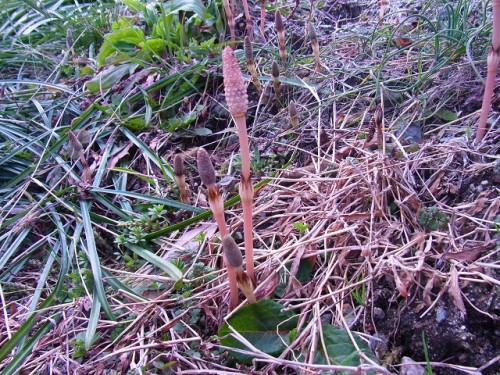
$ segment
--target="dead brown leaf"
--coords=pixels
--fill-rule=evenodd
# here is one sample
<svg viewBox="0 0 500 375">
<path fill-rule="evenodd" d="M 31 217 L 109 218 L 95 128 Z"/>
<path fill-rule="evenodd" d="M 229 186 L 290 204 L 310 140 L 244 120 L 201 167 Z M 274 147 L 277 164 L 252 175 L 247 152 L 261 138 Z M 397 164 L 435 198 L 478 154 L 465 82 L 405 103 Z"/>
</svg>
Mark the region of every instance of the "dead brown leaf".
<svg viewBox="0 0 500 375">
<path fill-rule="evenodd" d="M 458 273 L 456 267 L 452 267 L 450 275 L 449 286 L 447 291 L 450 298 L 454 305 L 461 311 L 464 316 L 466 315 L 466 311 L 459 284 L 459 280 Z"/>
<path fill-rule="evenodd" d="M 488 246 L 484 245 L 482 246 L 478 246 L 467 249 L 465 249 L 462 251 L 451 253 L 449 252 L 443 256 L 445 260 L 454 260 L 462 262 L 469 262 L 469 263 L 473 262 L 479 258 L 482 252 L 486 250 Z"/>
</svg>

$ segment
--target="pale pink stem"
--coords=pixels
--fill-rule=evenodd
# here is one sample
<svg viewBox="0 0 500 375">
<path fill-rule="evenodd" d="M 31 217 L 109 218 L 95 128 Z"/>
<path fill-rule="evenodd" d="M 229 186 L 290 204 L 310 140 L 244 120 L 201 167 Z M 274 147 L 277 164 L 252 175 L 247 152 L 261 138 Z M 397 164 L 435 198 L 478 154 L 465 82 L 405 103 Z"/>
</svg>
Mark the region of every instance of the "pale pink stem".
<svg viewBox="0 0 500 375">
<path fill-rule="evenodd" d="M 236 40 L 235 33 L 235 28 L 234 13 L 232 9 L 234 6 L 230 5 L 228 0 L 223 0 L 224 10 L 225 8 L 226 17 L 230 31 L 231 37 L 231 42 L 234 44 Z"/>
<path fill-rule="evenodd" d="M 263 38 L 265 38 L 265 32 L 264 34 L 265 24 L 265 0 L 260 0 L 260 18 L 261 16 L 260 23 L 260 30 Z"/>
<path fill-rule="evenodd" d="M 493 0 L 493 20 L 492 43 L 490 51 L 488 55 L 487 64 L 487 76 L 482 105 L 476 138 L 476 142 L 481 142 L 483 139 L 487 131 L 487 120 L 489 115 L 493 93 L 495 87 L 497 70 L 500 62 L 500 0 Z"/>
<path fill-rule="evenodd" d="M 241 174 L 240 193 L 243 213 L 244 233 L 245 256 L 247 260 L 246 268 L 248 275 L 255 284 L 256 282 L 254 267 L 253 231 L 253 196 L 254 194 L 251 179 L 250 152 L 246 124 L 246 116 L 234 118 L 238 131 L 240 145 L 241 163 Z"/>
<path fill-rule="evenodd" d="M 230 266 L 225 256 L 223 256 L 224 263 L 227 271 L 227 275 L 230 289 L 230 311 L 231 311 L 237 307 L 239 303 L 239 294 L 237 282 L 237 277 L 236 272 L 233 267 Z"/>
<path fill-rule="evenodd" d="M 252 210 L 253 190 L 250 178 L 250 155 L 246 125 L 246 115 L 248 108 L 248 99 L 246 89 L 238 62 L 231 47 L 226 47 L 223 52 L 223 58 L 222 56 L 225 94 L 228 107 L 238 129 L 241 150 L 242 170 L 241 174 L 240 193 L 243 211 L 245 250 L 246 264 L 249 278 L 255 283 L 253 240 Z"/>
<path fill-rule="evenodd" d="M 250 39 L 253 40 L 253 22 L 251 18 L 248 5 L 247 0 L 242 0 L 244 11 L 246 21 L 247 25 L 246 26 L 247 30 L 247 34 Z"/>
<path fill-rule="evenodd" d="M 203 184 L 207 187 L 209 204 L 215 218 L 221 237 L 223 238 L 229 235 L 225 219 L 223 201 L 216 183 L 216 175 L 209 155 L 205 149 L 199 147 L 197 154 L 197 161 L 198 171 Z M 234 309 L 239 303 L 237 279 L 237 275 L 233 268 L 228 262 L 225 255 L 222 256 L 227 270 L 228 279 L 230 290 L 230 310 Z"/>
</svg>

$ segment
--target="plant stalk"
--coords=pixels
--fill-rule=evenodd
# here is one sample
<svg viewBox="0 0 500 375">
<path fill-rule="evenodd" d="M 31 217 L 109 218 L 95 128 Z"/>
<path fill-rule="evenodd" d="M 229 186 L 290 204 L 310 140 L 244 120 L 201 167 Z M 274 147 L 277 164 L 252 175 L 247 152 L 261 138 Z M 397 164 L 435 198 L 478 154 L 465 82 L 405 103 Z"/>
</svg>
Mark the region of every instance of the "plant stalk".
<svg viewBox="0 0 500 375">
<path fill-rule="evenodd" d="M 476 142 L 482 142 L 487 131 L 487 122 L 491 106 L 493 92 L 495 87 L 497 70 L 500 62 L 500 0 L 493 0 L 493 19 L 492 42 L 490 51 L 487 60 L 487 76 L 482 105 L 476 138 Z"/>
</svg>

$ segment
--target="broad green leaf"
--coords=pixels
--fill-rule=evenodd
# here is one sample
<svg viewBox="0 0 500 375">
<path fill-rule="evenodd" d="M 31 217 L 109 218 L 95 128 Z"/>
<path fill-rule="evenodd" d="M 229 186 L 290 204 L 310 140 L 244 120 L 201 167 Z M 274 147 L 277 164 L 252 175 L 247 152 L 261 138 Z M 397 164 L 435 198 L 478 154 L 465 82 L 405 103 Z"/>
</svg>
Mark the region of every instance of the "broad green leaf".
<svg viewBox="0 0 500 375">
<path fill-rule="evenodd" d="M 204 20 L 206 19 L 207 15 L 206 16 L 207 11 L 201 0 L 174 0 L 169 2 L 167 6 L 168 6 L 167 11 L 168 9 L 169 14 L 174 14 L 179 12 L 180 10 L 185 11 L 190 11 L 196 14 L 199 19 Z"/>
<path fill-rule="evenodd" d="M 274 356 L 279 356 L 290 342 L 290 335 L 296 329 L 298 320 L 297 316 L 293 312 L 287 311 L 281 311 L 285 308 L 280 304 L 271 300 L 266 299 L 253 304 L 248 305 L 235 312 L 220 329 L 218 334 L 221 338 L 221 345 L 239 349 L 250 350 L 246 346 L 233 336 L 229 325 L 256 348 L 267 354 Z M 253 357 L 241 353 L 230 351 L 231 356 L 242 363 L 251 364 Z"/>
<path fill-rule="evenodd" d="M 142 4 L 140 1 L 134 0 L 121 0 L 128 8 L 138 13 L 142 13 L 146 11 L 146 5 Z"/>
<path fill-rule="evenodd" d="M 318 344 L 317 353 L 314 362 L 316 364 L 331 364 L 347 366 L 357 366 L 361 364 L 359 354 L 346 330 L 329 324 L 323 324 L 322 327 L 324 342 L 324 348 L 321 341 Z M 362 340 L 354 333 L 352 333 L 355 341 L 360 350 L 373 360 L 377 361 L 373 353 L 366 343 Z"/>
<path fill-rule="evenodd" d="M 167 41 L 163 39 L 157 38 L 152 38 L 154 39 L 149 39 L 142 42 L 138 44 L 140 48 L 146 51 L 151 51 L 157 54 L 162 54 L 167 48 L 168 45 L 172 48 L 177 48 L 179 47 L 175 44 Z"/>
<path fill-rule="evenodd" d="M 116 51 L 125 50 L 131 48 L 138 45 L 145 40 L 144 31 L 130 27 L 123 29 L 117 30 L 104 36 L 105 40 L 97 57 L 98 67 L 102 66 L 104 63 L 106 58 L 111 55 Z"/>
</svg>

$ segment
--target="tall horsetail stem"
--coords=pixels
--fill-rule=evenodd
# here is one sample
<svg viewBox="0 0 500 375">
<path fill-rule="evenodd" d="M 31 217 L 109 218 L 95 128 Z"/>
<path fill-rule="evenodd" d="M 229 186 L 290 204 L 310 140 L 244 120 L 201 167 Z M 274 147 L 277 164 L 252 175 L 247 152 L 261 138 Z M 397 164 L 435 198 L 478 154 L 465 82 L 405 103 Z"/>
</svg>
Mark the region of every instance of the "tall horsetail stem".
<svg viewBox="0 0 500 375">
<path fill-rule="evenodd" d="M 244 233 L 245 253 L 247 264 L 248 275 L 255 284 L 256 282 L 254 267 L 253 230 L 252 218 L 253 216 L 253 187 L 251 181 L 250 154 L 246 123 L 246 115 L 248 108 L 248 99 L 246 88 L 238 62 L 231 47 L 226 47 L 223 52 L 222 60 L 225 95 L 229 111 L 233 118 L 237 128 L 239 137 L 241 157 L 241 179 L 239 190 L 241 198 L 243 213 Z"/>
</svg>

